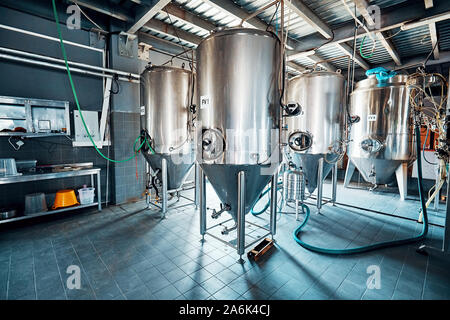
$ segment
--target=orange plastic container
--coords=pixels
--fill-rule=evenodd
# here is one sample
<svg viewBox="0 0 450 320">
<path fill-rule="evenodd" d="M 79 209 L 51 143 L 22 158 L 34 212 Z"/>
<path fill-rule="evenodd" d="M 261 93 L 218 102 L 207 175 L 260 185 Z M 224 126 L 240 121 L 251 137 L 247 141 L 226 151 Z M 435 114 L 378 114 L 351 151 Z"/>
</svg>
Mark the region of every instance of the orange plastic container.
<svg viewBox="0 0 450 320">
<path fill-rule="evenodd" d="M 57 191 L 55 198 L 54 204 L 51 209 L 56 209 L 78 205 L 79 203 L 76 196 L 75 191 L 72 189 L 68 189 L 66 190 L 61 190 Z"/>
</svg>

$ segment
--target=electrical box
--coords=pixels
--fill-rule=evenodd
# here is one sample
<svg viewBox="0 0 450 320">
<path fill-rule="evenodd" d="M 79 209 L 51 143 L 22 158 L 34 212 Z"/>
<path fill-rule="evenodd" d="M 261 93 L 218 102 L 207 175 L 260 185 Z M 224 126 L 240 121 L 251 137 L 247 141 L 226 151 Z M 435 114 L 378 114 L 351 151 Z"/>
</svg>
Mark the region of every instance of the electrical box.
<svg viewBox="0 0 450 320">
<path fill-rule="evenodd" d="M 97 111 L 82 111 L 83 117 L 90 134 L 95 142 L 97 142 L 100 140 L 99 131 L 99 120 Z M 75 141 L 76 143 L 83 142 L 90 142 L 89 137 L 85 129 L 81 118 L 78 110 L 75 110 L 74 113 Z"/>
</svg>

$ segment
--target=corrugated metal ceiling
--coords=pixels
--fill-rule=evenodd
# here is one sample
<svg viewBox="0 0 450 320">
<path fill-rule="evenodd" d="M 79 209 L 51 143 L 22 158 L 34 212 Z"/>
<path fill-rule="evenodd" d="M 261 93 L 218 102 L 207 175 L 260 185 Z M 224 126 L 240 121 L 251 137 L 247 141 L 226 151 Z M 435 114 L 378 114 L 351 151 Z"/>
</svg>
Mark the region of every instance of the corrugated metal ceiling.
<svg viewBox="0 0 450 320">
<path fill-rule="evenodd" d="M 391 37 L 392 33 L 385 33 L 385 37 L 389 37 L 401 58 L 406 58 L 419 55 L 426 55 L 432 50 L 428 27 L 424 26 L 401 32 Z M 176 0 L 172 2 L 185 10 L 219 26 L 232 27 L 240 24 L 241 19 L 231 14 L 208 0 Z M 353 18 L 340 0 L 303 0 L 304 4 L 308 6 L 318 17 L 333 30 L 341 26 L 352 22 Z M 316 33 L 315 29 L 294 12 L 289 10 L 287 0 L 285 0 L 285 27 L 288 31 L 290 39 L 298 39 Z M 372 47 L 372 41 L 366 37 L 362 50 L 364 54 L 370 56 L 364 60 L 372 65 L 387 63 L 393 60 L 380 41 L 377 41 L 374 53 L 370 55 Z M 209 31 L 171 16 L 171 21 L 165 12 L 159 12 L 155 18 L 168 24 L 173 23 L 175 27 L 195 35 L 201 38 L 208 35 Z M 269 21 L 277 29 L 281 23 L 280 10 L 276 11 L 276 7 L 272 6 L 260 13 L 257 17 L 268 25 Z M 445 21 L 437 24 L 438 31 L 441 50 L 450 50 L 450 21 Z M 235 4 L 250 14 L 274 0 L 232 0 Z M 342 51 L 334 45 L 325 45 L 316 51 L 317 58 L 326 59 L 343 55 Z M 381 9 L 381 13 L 387 8 L 407 2 L 409 0 L 373 0 L 368 3 L 378 5 Z M 150 34 L 178 43 L 178 38 L 151 29 Z M 302 67 L 311 67 L 314 63 L 311 59 L 304 57 L 293 61 Z M 346 69 L 348 65 L 348 58 L 342 58 L 330 63 L 338 68 Z M 355 7 L 352 0 L 345 0 L 352 11 Z M 361 37 L 357 41 L 357 53 L 359 56 L 359 47 L 363 41 Z M 182 44 L 193 47 L 193 45 L 182 40 Z M 356 11 L 357 16 L 362 20 L 360 13 Z M 394 35 L 398 30 L 391 30 Z M 352 46 L 351 42 L 347 43 Z"/>
</svg>

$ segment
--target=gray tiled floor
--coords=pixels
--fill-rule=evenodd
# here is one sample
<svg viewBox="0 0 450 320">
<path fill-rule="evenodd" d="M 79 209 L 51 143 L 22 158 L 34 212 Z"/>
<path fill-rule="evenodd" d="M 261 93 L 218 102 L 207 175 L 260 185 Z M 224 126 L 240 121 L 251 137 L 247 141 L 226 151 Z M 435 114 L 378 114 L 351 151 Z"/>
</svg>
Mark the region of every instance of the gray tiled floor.
<svg viewBox="0 0 450 320">
<path fill-rule="evenodd" d="M 258 263 L 246 262 L 243 266 L 236 264 L 237 256 L 233 249 L 208 236 L 205 244 L 199 243 L 198 213 L 191 207 L 170 210 L 166 219 L 160 221 L 158 212 L 145 209 L 145 204 L 141 202 L 103 209 L 102 212 L 75 213 L 60 219 L 2 230 L 0 234 L 0 299 L 450 299 L 450 260 L 433 253 L 428 256 L 419 255 L 415 251 L 417 244 L 350 256 L 328 256 L 312 253 L 299 246 L 292 238 L 292 232 L 299 223 L 292 214 L 280 214 L 277 226 L 276 247 Z M 365 212 L 340 206 L 325 205 L 320 216 L 311 205 L 311 219 L 302 235 L 302 239 L 316 245 L 339 248 L 358 246 L 374 242 L 401 238 L 419 233 L 422 225 L 407 220 Z M 415 199 L 400 203 L 397 195 L 339 187 L 338 201 L 410 217 L 417 217 L 419 204 Z M 81 266 L 81 290 L 68 289 L 65 282 L 70 275 L 65 272 L 70 265 Z M 379 266 L 381 273 L 381 289 L 367 289 L 366 282 L 369 276 L 366 269 L 372 265 Z M 439 247 L 443 232 L 443 228 L 431 227 L 427 243 Z M 268 221 L 268 215 L 264 214 L 259 217 L 247 216 L 249 221 L 265 226 Z M 209 187 L 208 192 L 208 207 L 217 206 L 217 199 Z M 262 233 L 249 225 L 247 242 Z M 444 213 L 430 213 L 438 224 Z M 224 239 L 232 241 L 236 233 L 232 233 Z M 331 186 L 325 185 L 325 195 Z M 220 227 L 214 231 L 220 234 Z"/>
</svg>

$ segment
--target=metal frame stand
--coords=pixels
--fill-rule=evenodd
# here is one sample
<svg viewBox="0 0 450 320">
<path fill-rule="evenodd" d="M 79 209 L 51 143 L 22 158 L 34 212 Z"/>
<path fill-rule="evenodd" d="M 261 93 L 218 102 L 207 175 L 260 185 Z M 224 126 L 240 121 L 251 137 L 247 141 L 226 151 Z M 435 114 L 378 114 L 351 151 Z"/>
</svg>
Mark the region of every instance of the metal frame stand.
<svg viewBox="0 0 450 320">
<path fill-rule="evenodd" d="M 174 209 L 184 207 L 190 205 L 195 205 L 196 210 L 198 206 L 198 187 L 197 174 L 195 176 L 194 187 L 187 188 L 181 187 L 177 189 L 168 190 L 167 187 L 168 183 L 167 166 L 167 160 L 162 157 L 161 164 L 161 169 L 162 187 L 161 194 L 162 192 L 161 201 L 161 205 L 151 201 L 148 193 L 146 199 L 148 209 L 151 205 L 159 209 L 161 214 L 160 219 L 165 219 L 168 209 Z M 170 205 L 168 203 L 168 193 L 175 193 L 176 191 L 178 198 L 183 198 L 189 201 L 189 203 L 183 204 L 178 206 Z M 195 189 L 195 195 L 193 200 L 189 198 L 180 194 L 180 192 L 192 189 L 193 188 Z M 198 164 L 196 162 L 194 166 L 197 173 L 197 168 Z"/>
<path fill-rule="evenodd" d="M 206 177 L 199 165 L 198 172 L 199 170 L 199 196 L 200 218 L 200 228 L 201 242 L 205 242 L 205 235 L 208 235 L 237 250 L 239 257 L 238 263 L 242 264 L 246 261 L 241 257 L 245 254 L 245 249 L 270 235 L 273 237 L 276 233 L 276 221 L 277 199 L 277 175 L 273 175 L 271 179 L 271 195 L 270 218 L 270 224 L 269 229 L 266 228 L 251 222 L 245 221 L 245 172 L 241 170 L 238 174 L 238 186 L 237 190 L 238 194 L 237 223 L 236 222 L 237 236 L 237 244 L 235 246 L 207 231 L 220 226 L 234 219 L 231 218 L 216 224 L 208 228 L 207 225 L 206 210 Z M 246 245 L 245 240 L 245 224 L 247 223 L 267 231 L 263 236 Z"/>
<path fill-rule="evenodd" d="M 403 201 L 406 199 L 407 195 L 407 175 L 408 163 L 404 162 L 399 165 L 395 172 L 400 196 L 400 200 Z M 354 172 L 356 169 L 356 167 L 353 162 L 349 159 L 346 170 L 344 181 L 344 188 L 348 188 L 352 177 Z"/>
<path fill-rule="evenodd" d="M 317 182 L 318 180 L 316 206 L 318 210 L 316 214 L 320 214 L 321 209 L 324 204 L 331 202 L 334 207 L 336 202 L 337 186 L 337 174 L 338 172 L 337 167 L 337 163 L 333 164 L 332 171 L 332 193 L 331 198 L 324 201 L 323 194 L 323 183 L 326 177 L 323 173 L 324 159 L 320 158 L 318 166 L 318 175 Z M 298 204 L 295 205 L 298 206 Z"/>
</svg>

